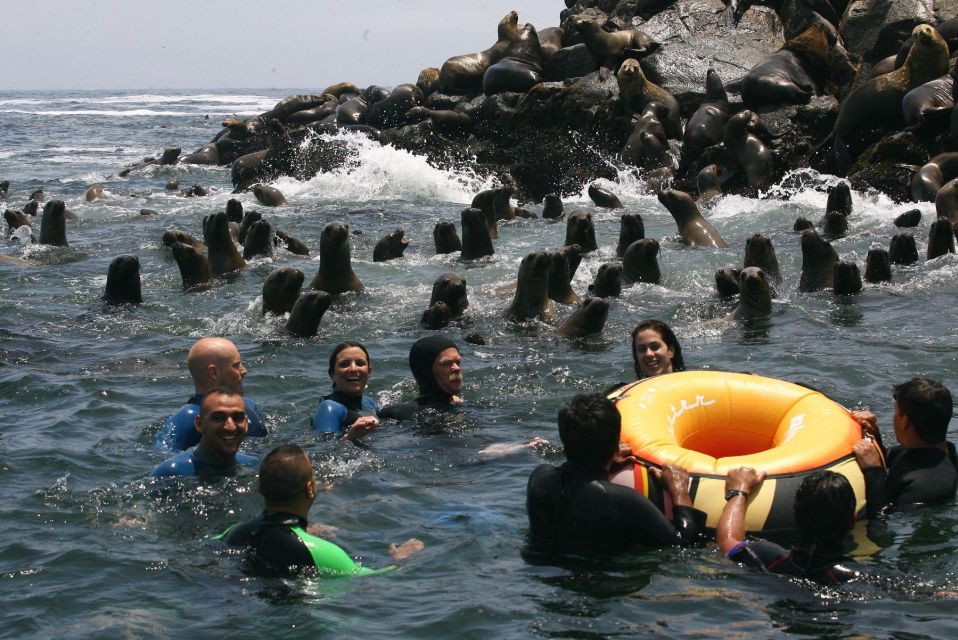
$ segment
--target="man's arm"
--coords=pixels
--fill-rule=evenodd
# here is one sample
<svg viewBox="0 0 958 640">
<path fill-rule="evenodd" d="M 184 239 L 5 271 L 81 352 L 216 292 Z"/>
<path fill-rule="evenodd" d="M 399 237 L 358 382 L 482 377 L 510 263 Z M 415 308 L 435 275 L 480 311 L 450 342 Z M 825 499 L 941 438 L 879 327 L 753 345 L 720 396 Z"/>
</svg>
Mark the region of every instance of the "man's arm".
<svg viewBox="0 0 958 640">
<path fill-rule="evenodd" d="M 765 471 L 757 472 L 752 467 L 739 467 L 729 471 L 726 480 L 726 491 L 739 491 L 744 493 L 732 497 L 727 501 L 720 517 L 716 531 L 716 541 L 723 552 L 727 555 L 745 540 L 745 526 L 744 522 L 747 509 L 747 500 L 761 485 L 767 475 Z"/>
</svg>

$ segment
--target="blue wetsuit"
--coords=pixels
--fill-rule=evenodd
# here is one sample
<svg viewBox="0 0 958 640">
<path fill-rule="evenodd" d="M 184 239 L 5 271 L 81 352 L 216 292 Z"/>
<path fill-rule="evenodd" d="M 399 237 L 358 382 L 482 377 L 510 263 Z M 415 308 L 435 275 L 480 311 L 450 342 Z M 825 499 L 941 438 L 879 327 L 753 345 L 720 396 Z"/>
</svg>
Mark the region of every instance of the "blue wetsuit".
<svg viewBox="0 0 958 640">
<path fill-rule="evenodd" d="M 163 426 L 156 436 L 155 441 L 156 447 L 163 450 L 182 451 L 194 446 L 200 441 L 200 434 L 196 431 L 194 421 L 195 417 L 200 415 L 200 407 L 204 394 L 195 394 L 173 414 L 166 419 Z M 269 434 L 261 416 L 259 408 L 253 400 L 244 396 L 245 408 L 248 418 L 248 427 L 247 436 L 256 437 L 264 437 Z"/>
<path fill-rule="evenodd" d="M 312 419 L 312 430 L 317 433 L 332 433 L 341 436 L 346 427 L 350 425 L 361 416 L 376 416 L 380 409 L 377 403 L 367 396 L 358 397 L 335 391 L 328 396 L 324 396 Z"/>
<path fill-rule="evenodd" d="M 180 453 L 168 459 L 162 463 L 151 473 L 151 477 L 163 477 L 209 475 L 223 476 L 234 475 L 238 466 L 258 468 L 260 463 L 259 459 L 249 455 L 238 452 L 234 461 L 227 465 L 223 465 L 212 459 L 202 446 L 198 445 L 192 450 Z"/>
</svg>

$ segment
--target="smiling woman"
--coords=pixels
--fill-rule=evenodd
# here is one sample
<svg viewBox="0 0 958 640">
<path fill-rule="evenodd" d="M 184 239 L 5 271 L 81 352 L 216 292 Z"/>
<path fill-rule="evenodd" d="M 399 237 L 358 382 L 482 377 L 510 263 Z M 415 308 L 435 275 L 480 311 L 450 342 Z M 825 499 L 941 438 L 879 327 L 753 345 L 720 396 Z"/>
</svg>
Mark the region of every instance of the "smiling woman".
<svg viewBox="0 0 958 640">
<path fill-rule="evenodd" d="M 656 319 L 646 319 L 637 325 L 632 333 L 632 349 L 635 371 L 637 379 L 641 379 L 685 370 L 681 347 L 674 333 L 668 325 Z"/>
<path fill-rule="evenodd" d="M 366 348 L 361 343 L 348 341 L 336 346 L 330 356 L 328 373 L 333 382 L 333 392 L 323 398 L 312 419 L 312 430 L 317 433 L 332 433 L 353 441 L 369 433 L 380 425 L 376 415 L 379 410 L 378 404 L 363 394 L 371 374 L 371 362 Z"/>
</svg>

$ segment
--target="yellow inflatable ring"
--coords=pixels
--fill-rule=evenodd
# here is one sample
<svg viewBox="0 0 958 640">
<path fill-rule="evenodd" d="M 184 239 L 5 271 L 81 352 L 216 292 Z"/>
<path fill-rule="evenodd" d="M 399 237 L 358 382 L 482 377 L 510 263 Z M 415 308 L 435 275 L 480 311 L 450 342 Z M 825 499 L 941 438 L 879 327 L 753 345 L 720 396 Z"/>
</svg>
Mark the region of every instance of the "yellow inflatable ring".
<svg viewBox="0 0 958 640">
<path fill-rule="evenodd" d="M 750 496 L 745 528 L 749 531 L 767 533 L 794 529 L 793 496 L 803 478 L 811 472 L 828 469 L 846 475 L 855 491 L 859 513 L 865 506 L 864 480 L 851 449 L 862 436 L 861 428 L 848 411 L 819 392 L 781 380 L 747 374 L 707 371 L 671 373 L 642 380 L 616 389 L 608 395 L 615 402 L 622 419 L 621 440 L 629 446 L 640 464 L 613 481 L 630 485 L 657 502 L 668 512 L 667 498 L 649 478 L 648 468 L 672 464 L 685 468 L 694 477 L 690 489 L 694 506 L 707 514 L 707 526 L 714 529 L 724 506 L 724 478 L 729 469 L 748 465 L 769 474 L 759 491 Z"/>
</svg>

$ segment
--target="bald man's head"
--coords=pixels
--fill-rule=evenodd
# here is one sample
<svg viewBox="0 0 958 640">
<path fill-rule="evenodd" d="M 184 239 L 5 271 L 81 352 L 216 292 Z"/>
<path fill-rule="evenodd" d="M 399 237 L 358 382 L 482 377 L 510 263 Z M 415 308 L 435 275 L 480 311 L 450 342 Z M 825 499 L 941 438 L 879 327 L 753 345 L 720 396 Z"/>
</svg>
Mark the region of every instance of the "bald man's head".
<svg viewBox="0 0 958 640">
<path fill-rule="evenodd" d="M 215 387 L 226 387 L 234 390 L 238 393 L 243 394 L 242 382 L 247 372 L 241 361 L 240 355 L 235 345 L 228 339 L 216 337 L 209 337 L 198 340 L 190 350 L 188 357 L 188 367 L 194 382 L 195 392 L 199 394 L 204 394 L 209 390 Z"/>
</svg>

